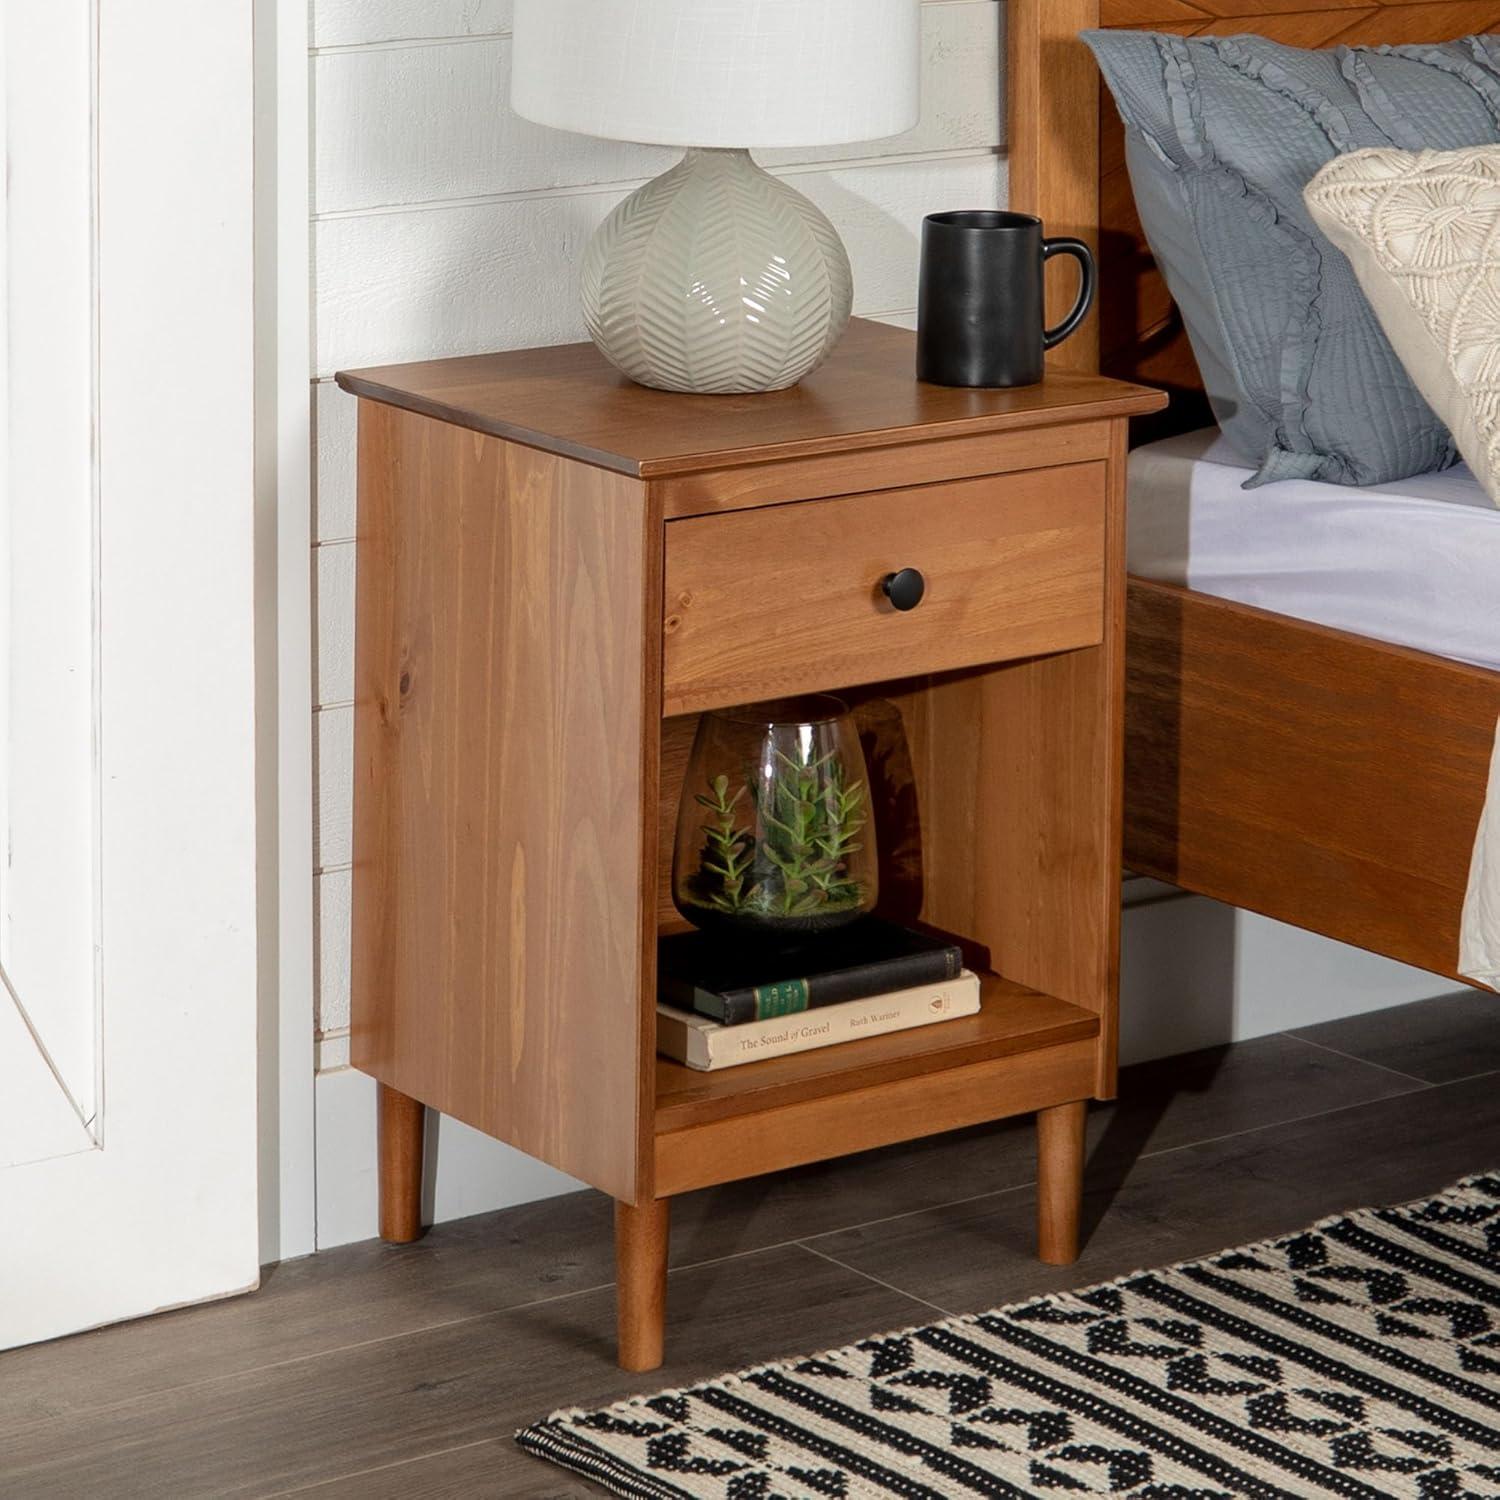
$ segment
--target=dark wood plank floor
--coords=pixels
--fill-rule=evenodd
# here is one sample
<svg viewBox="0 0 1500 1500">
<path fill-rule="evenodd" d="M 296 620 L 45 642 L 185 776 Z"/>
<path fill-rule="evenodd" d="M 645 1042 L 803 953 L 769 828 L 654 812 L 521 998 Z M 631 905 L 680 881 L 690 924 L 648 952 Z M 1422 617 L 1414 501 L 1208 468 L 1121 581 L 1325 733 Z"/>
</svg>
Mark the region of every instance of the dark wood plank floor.
<svg viewBox="0 0 1500 1500">
<path fill-rule="evenodd" d="M 1073 1269 L 1043 1268 L 1032 1259 L 1032 1131 L 1019 1123 L 972 1131 L 679 1199 L 674 1225 L 668 1366 L 650 1376 L 628 1377 L 613 1368 L 609 1203 L 587 1193 L 443 1226 L 412 1248 L 362 1244 L 271 1269 L 259 1294 L 0 1355 L 0 1493 L 5 1499 L 310 1495 L 326 1500 L 437 1497 L 571 1498 L 600 1492 L 517 1451 L 513 1429 L 560 1405 L 589 1405 L 905 1325 L 1097 1280 L 1284 1231 L 1345 1207 L 1424 1195 L 1470 1172 L 1500 1166 L 1500 999 L 1464 994 L 1128 1070 L 1119 1105 L 1097 1108 L 1091 1119 L 1084 1256 Z"/>
</svg>

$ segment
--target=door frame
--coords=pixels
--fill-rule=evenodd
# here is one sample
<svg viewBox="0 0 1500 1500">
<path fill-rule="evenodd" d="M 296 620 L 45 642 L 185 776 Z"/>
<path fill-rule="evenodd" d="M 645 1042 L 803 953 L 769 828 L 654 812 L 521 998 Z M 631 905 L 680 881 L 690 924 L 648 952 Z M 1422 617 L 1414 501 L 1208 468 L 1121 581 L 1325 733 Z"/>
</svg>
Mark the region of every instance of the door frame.
<svg viewBox="0 0 1500 1500">
<path fill-rule="evenodd" d="M 316 1250 L 315 1054 L 314 707 L 312 343 L 310 0 L 255 0 L 257 713 L 260 946 L 260 1258 L 265 1264 Z"/>
</svg>

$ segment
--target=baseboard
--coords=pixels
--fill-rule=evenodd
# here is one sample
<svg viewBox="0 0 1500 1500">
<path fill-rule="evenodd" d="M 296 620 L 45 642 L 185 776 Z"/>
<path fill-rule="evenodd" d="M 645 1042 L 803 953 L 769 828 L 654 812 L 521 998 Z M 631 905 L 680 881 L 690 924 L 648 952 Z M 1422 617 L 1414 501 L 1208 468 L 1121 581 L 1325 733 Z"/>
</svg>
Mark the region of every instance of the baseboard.
<svg viewBox="0 0 1500 1500">
<path fill-rule="evenodd" d="M 348 1067 L 318 1075 L 316 1086 L 316 1158 L 317 1244 L 320 1250 L 377 1235 L 377 1200 L 375 1083 L 371 1078 Z M 577 1190 L 582 1184 L 450 1118 L 429 1111 L 426 1138 L 428 1167 L 424 1219 L 438 1223 Z"/>
<path fill-rule="evenodd" d="M 1267 918 L 1149 881 L 1130 881 L 1122 919 L 1120 1027 L 1122 1064 L 1145 1061 L 1452 993 L 1456 986 L 1451 981 Z"/>
<path fill-rule="evenodd" d="M 1144 1061 L 1450 993 L 1451 982 L 1309 933 L 1152 882 L 1130 882 L 1122 924 L 1121 1061 Z M 316 1090 L 317 1188 L 317 1240 L 319 1249 L 373 1237 L 377 1230 L 374 1082 L 346 1066 L 319 1074 Z M 581 1187 L 574 1180 L 449 1118 L 429 1114 L 426 1220 L 439 1222 L 549 1197 Z"/>
</svg>

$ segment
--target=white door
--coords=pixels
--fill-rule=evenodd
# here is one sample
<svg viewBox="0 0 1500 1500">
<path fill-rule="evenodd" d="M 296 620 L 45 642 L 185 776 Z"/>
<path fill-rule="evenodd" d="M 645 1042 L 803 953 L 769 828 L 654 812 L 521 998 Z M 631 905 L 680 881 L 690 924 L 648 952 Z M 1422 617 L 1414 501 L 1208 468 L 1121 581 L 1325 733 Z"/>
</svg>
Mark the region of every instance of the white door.
<svg viewBox="0 0 1500 1500">
<path fill-rule="evenodd" d="M 253 575 L 254 341 L 251 0 L 0 0 L 6 178 L 3 247 L 3 502 L 0 506 L 0 1348 L 254 1286 L 256 1279 L 256 852 Z"/>
</svg>

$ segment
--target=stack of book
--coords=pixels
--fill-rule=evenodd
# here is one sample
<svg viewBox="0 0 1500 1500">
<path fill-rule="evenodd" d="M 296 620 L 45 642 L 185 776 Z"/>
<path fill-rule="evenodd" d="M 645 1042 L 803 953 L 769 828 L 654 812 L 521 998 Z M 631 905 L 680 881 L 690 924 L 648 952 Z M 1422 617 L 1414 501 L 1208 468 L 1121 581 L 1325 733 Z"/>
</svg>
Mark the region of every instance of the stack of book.
<svg viewBox="0 0 1500 1500">
<path fill-rule="evenodd" d="M 922 1026 L 976 1013 L 980 1007 L 979 977 L 963 968 L 961 949 L 947 941 L 872 917 L 790 953 L 749 956 L 697 931 L 663 939 L 659 945 L 657 1051 L 692 1068 L 709 1071 Z"/>
</svg>

